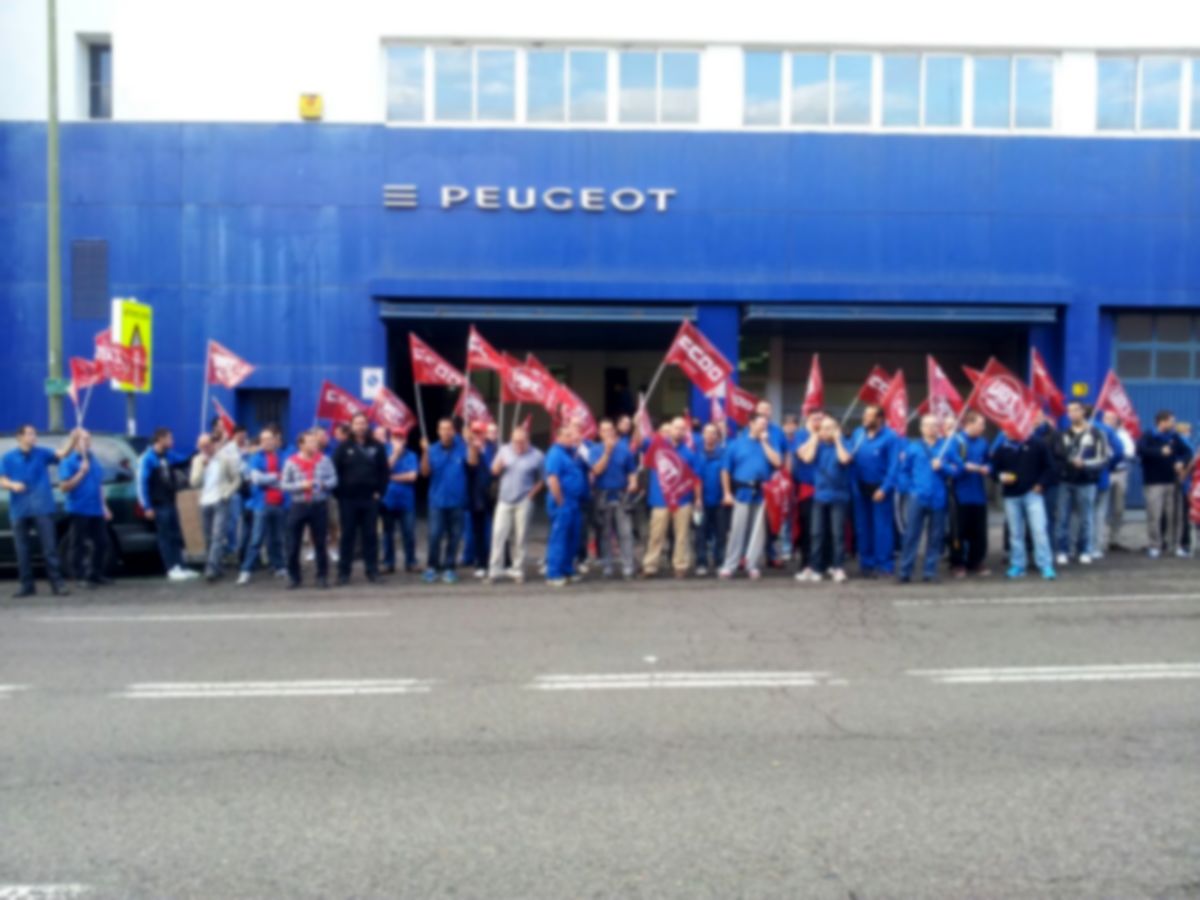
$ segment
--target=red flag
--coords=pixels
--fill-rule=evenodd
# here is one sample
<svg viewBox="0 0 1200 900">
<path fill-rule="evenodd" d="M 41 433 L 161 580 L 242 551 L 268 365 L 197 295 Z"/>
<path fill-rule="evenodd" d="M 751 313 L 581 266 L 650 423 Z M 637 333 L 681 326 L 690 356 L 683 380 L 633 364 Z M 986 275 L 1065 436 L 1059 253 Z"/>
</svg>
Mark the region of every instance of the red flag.
<svg viewBox="0 0 1200 900">
<path fill-rule="evenodd" d="M 236 423 L 234 419 L 217 399 L 213 397 L 212 402 L 215 409 L 223 431 L 226 437 L 231 437 L 236 427 Z"/>
<path fill-rule="evenodd" d="M 722 400 L 717 394 L 713 394 L 710 399 L 710 423 L 718 425 L 723 425 L 726 421 L 726 415 Z"/>
<path fill-rule="evenodd" d="M 527 435 L 530 434 L 532 425 L 533 415 L 532 413 L 528 413 L 524 419 L 521 426 Z"/>
<path fill-rule="evenodd" d="M 733 367 L 715 346 L 690 322 L 684 320 L 667 352 L 665 362 L 677 365 L 684 373 L 703 393 L 708 394 L 719 388 L 732 372 Z"/>
<path fill-rule="evenodd" d="M 207 349 L 206 372 L 207 383 L 219 385 L 229 388 L 234 388 L 241 383 L 254 371 L 255 367 L 214 340 L 209 340 Z"/>
<path fill-rule="evenodd" d="M 552 407 L 558 384 L 552 376 L 540 366 L 525 364 L 512 360 L 501 373 L 502 384 L 504 389 L 502 399 L 506 402 L 515 402 L 536 404 L 548 410 Z"/>
<path fill-rule="evenodd" d="M 655 433 L 652 421 L 646 408 L 646 399 L 644 395 L 639 393 L 639 404 L 634 419 L 634 424 L 640 439 L 645 440 L 651 439 Z"/>
<path fill-rule="evenodd" d="M 992 421 L 1011 439 L 1021 441 L 1028 439 L 1035 426 L 1040 409 L 1040 405 L 1022 381 L 993 357 L 982 372 L 971 394 L 969 405 L 981 412 Z"/>
<path fill-rule="evenodd" d="M 824 388 L 823 377 L 819 361 L 819 354 L 814 354 L 812 359 L 803 402 L 801 410 L 801 417 L 806 419 L 810 412 L 824 408 Z"/>
<path fill-rule="evenodd" d="M 1136 410 L 1123 385 L 1115 373 L 1110 369 L 1106 377 L 1096 404 L 1096 409 L 1101 412 L 1110 411 L 1115 413 L 1131 436 L 1136 440 L 1140 438 L 1142 431 Z"/>
<path fill-rule="evenodd" d="M 592 439 L 596 434 L 598 430 L 594 417 L 586 403 L 566 385 L 559 383 L 556 394 L 556 403 L 558 410 L 556 417 L 564 421 L 574 422 L 579 428 L 581 436 L 586 440 Z"/>
<path fill-rule="evenodd" d="M 106 329 L 95 336 L 95 362 L 99 365 L 104 376 L 118 382 L 133 384 L 136 376 L 136 361 L 131 349 L 112 341 L 110 331 Z"/>
<path fill-rule="evenodd" d="M 103 383 L 106 377 L 103 366 L 97 361 L 76 357 L 72 357 L 69 362 L 71 387 L 75 390 L 88 388 Z"/>
<path fill-rule="evenodd" d="M 454 415 L 461 417 L 468 425 L 481 421 L 489 425 L 494 424 L 494 420 L 481 394 L 472 386 L 468 386 L 461 393 L 454 409 Z"/>
<path fill-rule="evenodd" d="M 871 371 L 857 395 L 859 402 L 866 405 L 873 405 L 880 404 L 893 378 L 881 367 L 876 365 Z"/>
<path fill-rule="evenodd" d="M 1031 348 L 1030 383 L 1031 392 L 1040 404 L 1044 405 L 1055 418 L 1060 418 L 1065 414 L 1066 406 L 1063 394 L 1054 381 L 1040 353 L 1036 348 Z"/>
<path fill-rule="evenodd" d="M 462 387 L 466 382 L 464 375 L 447 362 L 421 339 L 410 331 L 410 351 L 414 383 L 420 385 L 437 385 L 449 387 Z"/>
<path fill-rule="evenodd" d="M 909 409 L 906 382 L 903 370 L 898 370 L 892 378 L 888 388 L 880 402 L 885 418 L 886 423 L 897 435 L 904 436 L 907 430 Z"/>
<path fill-rule="evenodd" d="M 652 466 L 657 476 L 660 489 L 669 509 L 673 511 L 678 508 L 683 498 L 695 488 L 696 475 L 670 442 L 660 436 L 656 436 L 652 441 L 648 453 L 647 463 Z"/>
<path fill-rule="evenodd" d="M 763 499 L 766 513 L 768 529 L 771 534 L 778 534 L 783 522 L 791 517 L 791 506 L 795 494 L 792 481 L 785 467 L 776 471 L 774 475 L 763 484 Z"/>
<path fill-rule="evenodd" d="M 316 414 L 316 419 L 325 419 L 334 423 L 343 422 L 349 423 L 357 412 L 366 412 L 364 405 L 348 392 L 329 381 L 325 380 L 322 384 L 317 405 Z"/>
<path fill-rule="evenodd" d="M 1189 507 L 1190 511 L 1189 516 L 1190 520 L 1193 524 L 1200 525 L 1200 467 L 1194 473 L 1191 486 L 1189 492 Z"/>
<path fill-rule="evenodd" d="M 964 400 L 931 354 L 927 356 L 928 409 L 940 420 L 955 419 L 960 415 L 964 407 Z"/>
<path fill-rule="evenodd" d="M 745 427 L 754 414 L 759 401 L 756 396 L 730 381 L 726 386 L 726 409 L 729 417 L 740 427 Z"/>
<path fill-rule="evenodd" d="M 380 387 L 368 411 L 369 418 L 377 424 L 386 428 L 389 432 L 404 435 L 416 424 L 416 419 L 405 403 L 386 387 Z"/>
<path fill-rule="evenodd" d="M 469 330 L 467 353 L 467 368 L 497 371 L 503 373 L 506 363 L 504 355 L 493 348 L 476 330 L 472 324 Z"/>
<path fill-rule="evenodd" d="M 982 377 L 982 373 L 980 370 L 964 365 L 963 368 L 964 373 L 973 386 L 977 384 Z"/>
<path fill-rule="evenodd" d="M 531 353 L 526 353 L 525 368 L 532 370 L 536 373 L 536 377 L 540 377 L 547 386 L 545 399 L 541 402 L 543 407 L 552 417 L 557 416 L 558 406 L 557 388 L 558 383 L 548 368 Z"/>
</svg>

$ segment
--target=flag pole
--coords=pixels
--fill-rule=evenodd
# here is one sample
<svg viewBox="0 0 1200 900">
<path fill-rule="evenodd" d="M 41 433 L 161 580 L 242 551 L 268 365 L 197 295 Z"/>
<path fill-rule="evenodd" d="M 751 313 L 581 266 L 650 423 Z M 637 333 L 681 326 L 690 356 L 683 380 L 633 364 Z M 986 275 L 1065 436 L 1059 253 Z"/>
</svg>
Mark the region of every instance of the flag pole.
<svg viewBox="0 0 1200 900">
<path fill-rule="evenodd" d="M 840 427 L 844 428 L 847 422 L 850 418 L 852 414 L 857 407 L 859 400 L 858 396 L 856 395 L 844 415 L 840 423 Z"/>
<path fill-rule="evenodd" d="M 972 402 L 978 387 L 978 383 L 973 383 L 971 391 L 967 399 L 964 403 L 961 411 L 956 418 L 954 432 L 956 435 L 960 428 L 963 419 L 971 407 Z M 943 458 L 950 442 L 948 438 L 943 438 L 944 441 L 943 446 L 937 457 L 939 461 Z M 985 364 L 985 372 L 987 367 Z"/>
<path fill-rule="evenodd" d="M 200 425 L 199 434 L 203 434 L 205 430 L 205 423 L 207 416 L 207 411 L 209 395 L 209 367 L 211 348 L 211 342 L 206 347 L 205 361 L 203 377 L 203 384 L 202 401 L 200 415 Z"/>
<path fill-rule="evenodd" d="M 423 441 L 427 439 L 425 422 L 424 418 L 421 392 L 420 388 L 421 386 L 419 382 L 414 382 L 415 397 L 418 413 L 421 435 Z"/>
<path fill-rule="evenodd" d="M 646 390 L 643 394 L 642 405 L 644 408 L 648 403 L 649 399 L 661 377 L 668 363 L 665 356 L 651 380 Z"/>
<path fill-rule="evenodd" d="M 86 391 L 80 415 L 80 424 L 81 426 L 84 419 L 85 419 L 94 387 L 95 386 L 90 384 Z"/>
</svg>

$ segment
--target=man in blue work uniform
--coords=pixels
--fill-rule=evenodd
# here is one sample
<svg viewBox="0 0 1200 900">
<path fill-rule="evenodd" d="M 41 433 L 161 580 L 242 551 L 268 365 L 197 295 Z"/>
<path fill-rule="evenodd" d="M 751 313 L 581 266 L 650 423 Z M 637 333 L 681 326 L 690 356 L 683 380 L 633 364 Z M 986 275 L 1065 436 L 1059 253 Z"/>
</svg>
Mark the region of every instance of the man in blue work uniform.
<svg viewBox="0 0 1200 900">
<path fill-rule="evenodd" d="M 23 425 L 16 432 L 17 446 L 0 458 L 0 487 L 9 490 L 9 512 L 18 564 L 20 587 L 13 597 L 22 598 L 37 593 L 33 576 L 30 527 L 36 531 L 53 593 L 64 596 L 70 592 L 64 582 L 57 553 L 55 529 L 52 517 L 55 511 L 55 502 L 49 476 L 49 466 L 56 465 L 72 451 L 78 438 L 78 431 L 72 433 L 64 444 L 56 451 L 37 446 L 37 431 L 32 425 Z"/>
<path fill-rule="evenodd" d="M 635 564 L 630 499 L 637 489 L 637 461 L 627 442 L 621 440 L 611 419 L 602 419 L 598 427 L 599 440 L 588 444 L 592 479 L 592 499 L 596 532 L 599 542 L 598 554 L 601 562 L 603 577 L 610 578 L 613 574 L 613 550 L 615 544 L 619 553 L 622 578 L 633 577 Z"/>
<path fill-rule="evenodd" d="M 850 452 L 853 457 L 852 486 L 855 531 L 860 573 L 867 578 L 873 578 L 880 574 L 891 576 L 894 570 L 895 533 L 894 480 L 901 441 L 885 423 L 881 407 L 875 403 L 864 407 L 861 426 L 855 430 L 850 441 Z"/>
<path fill-rule="evenodd" d="M 721 432 L 717 425 L 710 423 L 703 428 L 701 446 L 695 453 L 698 475 L 702 486 L 700 502 L 700 519 L 695 529 L 695 549 L 696 575 L 702 577 L 717 569 L 724 562 L 726 537 L 729 527 L 732 504 L 726 505 L 722 479 L 726 458 L 726 448 L 721 439 Z"/>
<path fill-rule="evenodd" d="M 455 566 L 468 496 L 467 469 L 468 460 L 477 465 L 479 449 L 477 445 L 470 447 L 455 431 L 453 420 L 447 418 L 439 421 L 437 429 L 438 440 L 431 446 L 427 439 L 422 439 L 421 473 L 430 479 L 428 500 L 429 508 L 429 539 L 427 565 L 423 578 L 426 583 L 434 583 L 439 577 L 447 584 L 457 583 Z"/>
<path fill-rule="evenodd" d="M 964 415 L 962 432 L 955 436 L 955 445 L 947 452 L 956 454 L 959 470 L 953 482 L 958 514 L 958 540 L 952 545 L 950 564 L 955 577 L 991 574 L 985 565 L 988 548 L 988 508 L 985 476 L 989 473 L 989 443 L 984 435 L 985 423 L 982 415 L 973 410 Z"/>
<path fill-rule="evenodd" d="M 692 520 L 695 489 L 690 490 L 678 499 L 676 508 L 672 509 L 663 492 L 656 469 L 650 465 L 648 481 L 648 502 L 650 509 L 650 520 L 645 553 L 643 558 L 642 577 L 651 578 L 657 574 L 669 533 L 671 540 L 671 563 L 675 578 L 685 578 L 691 565 L 692 548 Z M 680 416 L 660 426 L 659 435 L 695 475 L 697 464 L 694 453 L 684 443 L 687 427 L 686 420 Z M 643 440 L 642 451 L 645 455 L 651 449 L 652 439 Z"/>
<path fill-rule="evenodd" d="M 937 568 L 944 544 L 945 524 L 948 501 L 947 479 L 956 476 L 959 467 L 949 445 L 953 438 L 939 438 L 940 426 L 936 415 L 924 415 L 920 424 L 921 437 L 908 443 L 903 452 L 900 468 L 908 488 L 907 520 L 905 524 L 899 579 L 903 584 L 911 581 L 922 536 L 926 532 L 923 581 L 937 581 Z"/>
<path fill-rule="evenodd" d="M 807 416 L 803 427 L 797 430 L 791 443 L 787 446 L 786 457 L 792 467 L 792 475 L 796 488 L 795 501 L 797 505 L 797 533 L 795 537 L 799 556 L 796 579 L 802 582 L 816 580 L 812 565 L 814 557 L 822 552 L 822 548 L 813 546 L 812 533 L 812 514 L 815 490 L 815 465 L 802 461 L 799 451 L 819 429 L 826 414 L 821 410 L 812 410 Z"/>
<path fill-rule="evenodd" d="M 773 476 L 775 468 L 782 462 L 770 438 L 767 418 L 757 413 L 729 445 L 725 454 L 722 478 L 722 504 L 731 511 L 723 563 L 717 575 L 723 579 L 732 579 L 744 561 L 748 576 L 753 580 L 760 579 L 767 534 L 762 486 Z"/>
<path fill-rule="evenodd" d="M 586 492 L 586 476 L 578 461 L 579 435 L 577 426 L 571 422 L 560 427 L 557 440 L 547 453 L 545 463 L 547 494 L 547 510 L 551 523 L 546 555 L 546 579 L 549 586 L 562 587 L 575 578 L 575 561 L 581 527 L 581 510 L 580 503 Z"/>
<path fill-rule="evenodd" d="M 818 429 L 810 433 L 809 440 L 797 451 L 801 460 L 814 466 L 814 486 L 812 516 L 812 530 L 814 550 L 814 561 L 811 577 L 804 577 L 803 572 L 797 575 L 797 581 L 820 581 L 827 571 L 834 583 L 843 583 L 846 579 L 843 563 L 845 552 L 845 522 L 851 498 L 851 468 L 853 457 L 844 444 L 839 423 L 830 416 L 825 416 Z"/>
<path fill-rule="evenodd" d="M 381 500 L 380 509 L 383 537 L 382 550 L 383 574 L 393 574 L 396 566 L 396 529 L 400 530 L 405 562 L 405 571 L 412 572 L 416 570 L 415 539 L 415 485 L 418 475 L 419 462 L 416 453 L 407 447 L 406 433 L 393 433 L 390 438 L 388 463 L 390 471 L 388 485 Z"/>
<path fill-rule="evenodd" d="M 70 522 L 71 571 L 81 587 L 89 588 L 112 583 L 105 573 L 105 562 L 108 550 L 107 521 L 112 517 L 105 500 L 103 483 L 104 477 L 102 464 L 91 449 L 90 436 L 86 431 L 79 431 L 74 450 L 59 465 L 60 489 L 65 494 L 65 506 Z M 91 548 L 90 558 L 85 554 L 89 544 Z"/>
</svg>

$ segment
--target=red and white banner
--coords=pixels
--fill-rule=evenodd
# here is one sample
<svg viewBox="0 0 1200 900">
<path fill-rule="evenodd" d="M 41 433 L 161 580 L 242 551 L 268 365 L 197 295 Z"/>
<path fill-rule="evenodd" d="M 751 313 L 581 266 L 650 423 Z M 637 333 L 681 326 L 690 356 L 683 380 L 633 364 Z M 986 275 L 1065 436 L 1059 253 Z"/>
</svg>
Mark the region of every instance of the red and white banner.
<svg viewBox="0 0 1200 900">
<path fill-rule="evenodd" d="M 551 375 L 540 367 L 521 363 L 509 357 L 505 368 L 501 373 L 503 390 L 502 401 L 511 403 L 515 402 L 533 404 L 549 409 L 553 402 L 557 387 L 557 383 Z"/>
<path fill-rule="evenodd" d="M 425 342 L 410 331 L 410 352 L 412 364 L 413 380 L 415 384 L 454 387 L 462 387 L 466 382 L 465 376 L 447 362 Z"/>
<path fill-rule="evenodd" d="M 236 427 L 236 423 L 233 418 L 218 400 L 214 397 L 212 402 L 223 431 L 225 437 L 228 438 L 232 436 Z"/>
<path fill-rule="evenodd" d="M 909 406 L 905 376 L 902 369 L 898 369 L 892 378 L 887 390 L 880 402 L 887 426 L 898 435 L 902 437 L 906 434 L 909 415 Z"/>
<path fill-rule="evenodd" d="M 755 413 L 759 400 L 754 394 L 729 381 L 726 385 L 726 412 L 738 427 L 745 427 Z"/>
<path fill-rule="evenodd" d="M 941 421 L 948 419 L 956 419 L 964 410 L 964 400 L 931 354 L 927 356 L 927 376 L 928 392 L 927 409 Z"/>
<path fill-rule="evenodd" d="M 1108 371 L 1096 404 L 1096 409 L 1100 412 L 1110 411 L 1114 412 L 1130 435 L 1136 440 L 1140 438 L 1142 431 L 1139 418 L 1133 403 L 1120 380 L 1113 370 Z"/>
<path fill-rule="evenodd" d="M 964 365 L 962 368 L 964 373 L 973 386 L 978 383 L 982 376 L 982 372 L 979 370 L 969 366 Z"/>
<path fill-rule="evenodd" d="M 657 435 L 649 446 L 647 463 L 652 467 L 657 476 L 659 487 L 668 506 L 672 511 L 678 508 L 685 496 L 695 488 L 696 475 L 670 442 Z"/>
<path fill-rule="evenodd" d="M 369 418 L 378 425 L 382 426 L 392 433 L 405 435 L 418 423 L 412 412 L 402 400 L 386 387 L 380 387 L 368 411 Z"/>
<path fill-rule="evenodd" d="M 72 357 L 69 362 L 71 387 L 76 390 L 89 388 L 103 383 L 106 379 L 106 374 L 102 365 L 97 360 L 90 360 L 78 357 Z"/>
<path fill-rule="evenodd" d="M 460 394 L 454 410 L 454 415 L 459 416 L 468 425 L 478 422 L 483 422 L 489 425 L 494 424 L 494 420 L 482 396 L 473 386 L 468 385 Z"/>
<path fill-rule="evenodd" d="M 254 371 L 255 367 L 214 340 L 209 340 L 207 349 L 206 370 L 207 384 L 223 386 L 227 388 L 235 388 L 241 383 Z"/>
<path fill-rule="evenodd" d="M 865 405 L 876 405 L 880 404 L 891 383 L 892 377 L 881 367 L 876 365 L 871 371 L 857 395 L 859 402 Z"/>
<path fill-rule="evenodd" d="M 466 365 L 468 370 L 490 370 L 500 372 L 504 371 L 506 365 L 505 356 L 492 347 L 476 330 L 472 324 L 469 330 Z"/>
<path fill-rule="evenodd" d="M 762 491 L 768 529 L 771 534 L 778 534 L 784 521 L 791 519 L 791 511 L 795 496 L 793 482 L 785 467 L 778 470 L 763 484 Z"/>
<path fill-rule="evenodd" d="M 1017 441 L 1027 440 L 1036 426 L 1040 405 L 1026 385 L 993 357 L 988 362 L 975 385 L 968 403 L 997 425 L 1010 438 Z"/>
<path fill-rule="evenodd" d="M 648 440 L 654 437 L 655 433 L 652 422 L 645 404 L 646 400 L 645 396 L 639 392 L 639 401 L 637 410 L 634 417 L 634 426 L 640 441 Z"/>
<path fill-rule="evenodd" d="M 1200 525 L 1200 467 L 1193 474 L 1192 481 L 1189 492 L 1189 513 L 1190 521 L 1196 525 Z"/>
<path fill-rule="evenodd" d="M 135 383 L 139 367 L 133 349 L 116 343 L 112 340 L 110 331 L 106 329 L 95 336 L 95 361 L 101 368 L 106 378 L 126 384 Z"/>
<path fill-rule="evenodd" d="M 804 397 L 801 409 L 801 418 L 805 420 L 811 411 L 825 409 L 823 376 L 819 360 L 819 354 L 814 354 L 812 359 Z"/>
<path fill-rule="evenodd" d="M 541 403 L 544 409 L 553 417 L 557 415 L 558 401 L 557 391 L 558 383 L 547 367 L 531 353 L 527 353 L 524 367 L 533 372 L 547 385 L 546 397 Z"/>
<path fill-rule="evenodd" d="M 685 429 L 684 444 L 690 450 L 695 450 L 694 426 L 689 412 L 685 412 L 683 416 L 685 424 Z"/>
<path fill-rule="evenodd" d="M 734 368 L 715 346 L 691 322 L 683 321 L 666 355 L 665 362 L 678 366 L 701 392 L 708 394 L 720 388 Z"/>
<path fill-rule="evenodd" d="M 1066 405 L 1064 395 L 1054 381 L 1042 357 L 1037 348 L 1031 348 L 1030 377 L 1030 387 L 1033 395 L 1056 419 L 1062 417 L 1066 411 Z"/>
<path fill-rule="evenodd" d="M 333 423 L 350 422 L 355 414 L 367 411 L 365 406 L 351 394 L 326 379 L 322 384 L 316 410 L 316 418 L 327 420 Z"/>
<path fill-rule="evenodd" d="M 586 403 L 566 385 L 559 383 L 556 390 L 556 398 L 557 412 L 554 416 L 556 420 L 564 422 L 572 422 L 578 426 L 582 438 L 589 441 L 596 435 L 598 428 L 593 415 Z"/>
</svg>

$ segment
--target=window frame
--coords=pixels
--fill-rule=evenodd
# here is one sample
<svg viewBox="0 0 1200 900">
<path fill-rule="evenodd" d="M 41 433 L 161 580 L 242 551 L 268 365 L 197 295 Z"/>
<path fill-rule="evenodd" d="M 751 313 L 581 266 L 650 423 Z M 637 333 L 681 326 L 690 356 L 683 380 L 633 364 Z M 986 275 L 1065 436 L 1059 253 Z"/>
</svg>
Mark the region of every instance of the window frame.
<svg viewBox="0 0 1200 900">
<path fill-rule="evenodd" d="M 1187 131 L 1189 109 L 1185 105 L 1187 98 L 1184 84 L 1191 80 L 1192 73 L 1189 64 L 1190 58 L 1184 54 L 1150 53 L 1136 55 L 1135 112 L 1135 132 L 1158 135 L 1173 134 Z M 1144 125 L 1143 89 L 1145 82 L 1145 65 L 1153 61 L 1178 63 L 1180 75 L 1178 89 L 1177 110 L 1177 124 L 1173 127 L 1148 127 Z"/>
<path fill-rule="evenodd" d="M 1110 363 L 1112 368 L 1125 382 L 1135 384 L 1159 383 L 1185 384 L 1200 383 L 1200 315 L 1188 309 L 1171 309 L 1157 308 L 1153 311 L 1129 310 L 1118 311 L 1114 316 Z M 1116 335 L 1119 325 L 1116 319 L 1123 315 L 1145 315 L 1151 318 L 1151 334 L 1148 340 L 1121 341 Z M 1159 338 L 1160 318 L 1173 315 L 1189 316 L 1191 329 L 1187 340 L 1179 342 L 1166 342 Z M 1189 358 L 1190 375 L 1184 377 L 1162 377 L 1158 375 L 1158 357 L 1161 352 L 1186 354 Z M 1127 352 L 1143 352 L 1148 354 L 1148 375 L 1143 376 L 1123 374 L 1118 365 L 1120 353 Z"/>
</svg>

